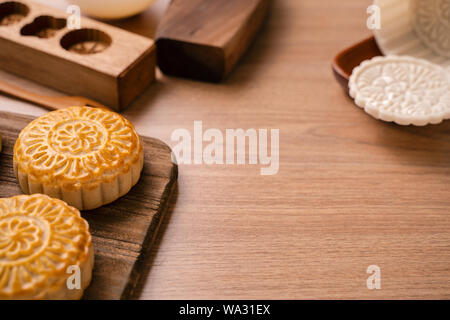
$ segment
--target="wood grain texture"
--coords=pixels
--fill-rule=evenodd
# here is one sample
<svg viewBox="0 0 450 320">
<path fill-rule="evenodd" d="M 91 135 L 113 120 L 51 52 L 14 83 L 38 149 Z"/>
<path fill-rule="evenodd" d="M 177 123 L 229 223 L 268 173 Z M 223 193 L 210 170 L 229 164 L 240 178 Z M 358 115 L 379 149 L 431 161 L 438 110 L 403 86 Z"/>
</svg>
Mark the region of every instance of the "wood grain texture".
<svg viewBox="0 0 450 320">
<path fill-rule="evenodd" d="M 172 0 L 159 26 L 156 38 L 158 67 L 165 73 L 173 75 L 209 81 L 218 82 L 224 79 L 230 72 L 247 49 L 260 28 L 269 6 L 270 0 L 211 0 Z"/>
<path fill-rule="evenodd" d="M 89 222 L 95 253 L 95 261 L 92 283 L 85 292 L 84 299 L 126 299 L 136 297 L 136 287 L 141 275 L 146 271 L 141 269 L 143 256 L 148 250 L 155 238 L 161 222 L 166 214 L 168 201 L 175 188 L 177 176 L 177 166 L 171 162 L 171 149 L 159 140 L 148 138 L 143 138 L 143 144 L 145 155 L 144 169 L 139 183 L 125 196 L 111 204 L 88 212 L 82 212 L 82 216 Z M 12 163 L 13 146 L 20 130 L 30 122 L 32 118 L 11 113 L 0 112 L 0 135 L 3 139 L 3 149 L 0 155 L 0 198 L 15 196 L 22 193 L 14 175 Z"/>
<path fill-rule="evenodd" d="M 69 15 L 65 11 L 47 7 L 33 1 L 20 1 L 29 8 L 29 14 L 16 24 L 0 26 L 0 68 L 18 75 L 57 89 L 73 95 L 78 95 L 97 100 L 112 108 L 119 110 L 129 105 L 148 85 L 154 79 L 156 62 L 155 47 L 153 40 L 86 18 L 81 19 L 81 30 L 69 30 L 66 24 L 66 19 Z M 101 46 L 90 41 L 101 38 L 91 30 L 102 32 L 109 38 L 110 44 L 104 51 L 92 54 L 80 54 L 71 49 L 75 48 L 82 49 L 71 45 L 64 48 L 63 43 L 74 44 L 80 42 L 84 42 L 83 46 L 88 46 L 97 51 Z M 58 30 L 51 30 L 52 37 L 39 37 L 34 32 L 41 30 L 49 30 L 46 24 L 56 18 L 64 22 Z M 29 25 L 33 32 L 27 32 L 22 35 Z M 0 9 L 2 4 L 8 1 L 0 1 Z M 88 47 L 83 48 L 88 51 Z"/>
<path fill-rule="evenodd" d="M 217 85 L 158 75 L 158 80 L 124 113 L 135 125 L 140 134 L 160 138 L 172 147 L 171 134 L 177 128 L 193 129 L 193 120 L 202 120 L 204 128 L 232 129 L 237 128 L 280 128 L 280 172 L 274 176 L 259 176 L 259 166 L 180 165 L 177 202 L 170 205 L 174 212 L 163 221 L 161 235 L 145 261 L 146 281 L 141 283 L 141 299 L 212 298 L 234 299 L 379 298 L 450 298 L 450 122 L 423 128 L 401 127 L 375 120 L 354 105 L 334 78 L 330 67 L 334 57 L 341 50 L 369 37 L 371 33 L 366 27 L 366 10 L 372 0 L 275 0 L 261 32 L 248 52 L 223 84 Z M 160 0 L 143 15 L 115 23 L 146 36 L 153 36 L 158 19 L 163 14 L 168 1 Z M 45 112 L 38 108 L 0 95 L 0 108 L 36 115 Z M 381 290 L 366 289 L 367 267 L 373 263 L 381 267 Z M 15 78 L 20 83 L 40 92 L 49 92 L 45 89 Z M 14 80 L 10 74 L 0 74 L 3 79 Z"/>
</svg>

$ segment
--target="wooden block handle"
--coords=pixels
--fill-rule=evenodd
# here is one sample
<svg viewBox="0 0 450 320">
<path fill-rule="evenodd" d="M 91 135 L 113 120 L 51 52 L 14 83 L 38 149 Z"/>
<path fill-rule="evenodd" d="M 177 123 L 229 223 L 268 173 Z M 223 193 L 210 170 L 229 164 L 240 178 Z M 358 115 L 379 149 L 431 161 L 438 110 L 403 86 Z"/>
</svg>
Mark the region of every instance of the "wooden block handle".
<svg viewBox="0 0 450 320">
<path fill-rule="evenodd" d="M 260 27 L 268 10 L 270 0 L 172 0 L 170 5 L 158 29 L 157 36 L 157 58 L 160 69 L 165 73 L 177 76 L 187 77 L 206 81 L 219 82 L 227 76 L 247 49 Z"/>
</svg>

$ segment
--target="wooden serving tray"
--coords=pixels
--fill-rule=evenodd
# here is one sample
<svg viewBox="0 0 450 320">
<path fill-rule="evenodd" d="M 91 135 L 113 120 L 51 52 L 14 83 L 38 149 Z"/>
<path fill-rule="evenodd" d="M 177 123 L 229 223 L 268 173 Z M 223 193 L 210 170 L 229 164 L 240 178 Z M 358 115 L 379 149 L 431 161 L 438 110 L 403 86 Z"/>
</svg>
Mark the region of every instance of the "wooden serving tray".
<svg viewBox="0 0 450 320">
<path fill-rule="evenodd" d="M 334 59 L 332 66 L 333 72 L 337 80 L 341 85 L 348 93 L 349 90 L 348 85 L 349 79 L 352 73 L 353 69 L 365 60 L 368 60 L 374 57 L 383 55 L 378 46 L 376 42 L 374 36 L 364 40 L 340 52 Z"/>
<path fill-rule="evenodd" d="M 144 169 L 139 183 L 125 196 L 111 204 L 89 212 L 82 212 L 83 217 L 89 222 L 91 230 L 95 252 L 95 263 L 92 281 L 83 298 L 88 299 L 124 299 L 135 298 L 135 293 L 136 286 L 143 272 L 141 268 L 144 253 L 148 251 L 155 238 L 162 220 L 167 210 L 170 197 L 175 190 L 178 172 L 177 167 L 171 160 L 171 149 L 161 141 L 152 138 L 142 137 L 145 156 Z M 13 171 L 13 147 L 19 132 L 34 118 L 10 113 L 0 112 L 0 132 L 3 143 L 3 149 L 0 153 L 0 198 L 22 194 Z"/>
</svg>

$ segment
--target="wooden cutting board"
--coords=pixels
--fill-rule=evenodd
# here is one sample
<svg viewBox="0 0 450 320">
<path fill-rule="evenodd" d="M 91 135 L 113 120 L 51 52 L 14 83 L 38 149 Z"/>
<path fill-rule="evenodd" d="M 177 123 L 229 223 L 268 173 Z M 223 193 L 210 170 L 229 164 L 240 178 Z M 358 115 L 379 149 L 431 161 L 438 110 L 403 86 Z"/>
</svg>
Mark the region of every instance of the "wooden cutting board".
<svg viewBox="0 0 450 320">
<path fill-rule="evenodd" d="M 143 172 L 139 183 L 125 196 L 111 204 L 89 212 L 82 212 L 83 217 L 89 222 L 95 250 L 95 263 L 92 281 L 83 298 L 88 299 L 127 299 L 136 297 L 136 286 L 145 270 L 142 270 L 143 258 L 155 239 L 162 220 L 167 210 L 169 200 L 176 187 L 177 176 L 178 172 L 177 167 L 171 160 L 171 149 L 165 144 L 157 139 L 142 137 L 145 156 L 145 162 Z M 22 194 L 13 172 L 13 146 L 19 133 L 33 118 L 16 114 L 0 112 L 0 132 L 3 142 L 3 149 L 0 155 L 0 198 Z"/>
</svg>

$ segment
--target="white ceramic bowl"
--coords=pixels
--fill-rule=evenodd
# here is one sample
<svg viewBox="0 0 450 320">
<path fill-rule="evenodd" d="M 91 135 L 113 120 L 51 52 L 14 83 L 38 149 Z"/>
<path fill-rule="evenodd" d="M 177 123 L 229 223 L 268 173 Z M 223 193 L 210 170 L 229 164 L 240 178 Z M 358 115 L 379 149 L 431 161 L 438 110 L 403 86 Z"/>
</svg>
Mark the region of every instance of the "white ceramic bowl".
<svg viewBox="0 0 450 320">
<path fill-rule="evenodd" d="M 155 2 L 155 0 L 66 0 L 71 4 L 77 5 L 81 8 L 82 14 L 86 14 L 93 17 L 103 19 L 117 19 L 126 18 L 137 14 L 142 12 Z"/>
</svg>

